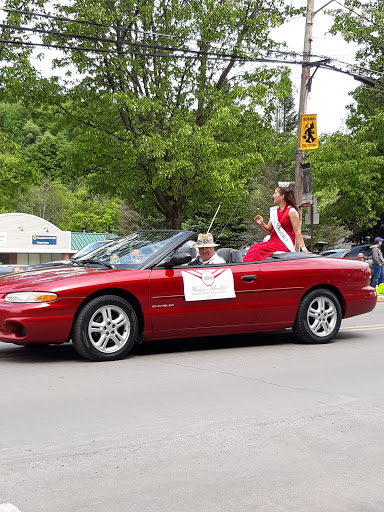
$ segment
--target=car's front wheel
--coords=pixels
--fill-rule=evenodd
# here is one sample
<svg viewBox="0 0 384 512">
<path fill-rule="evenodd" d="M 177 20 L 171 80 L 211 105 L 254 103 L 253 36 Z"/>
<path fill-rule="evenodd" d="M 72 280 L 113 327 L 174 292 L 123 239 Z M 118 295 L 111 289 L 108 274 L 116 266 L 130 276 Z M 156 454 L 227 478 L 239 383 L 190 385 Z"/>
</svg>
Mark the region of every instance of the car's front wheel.
<svg viewBox="0 0 384 512">
<path fill-rule="evenodd" d="M 335 294 L 327 289 L 316 289 L 304 296 L 299 306 L 293 329 L 293 333 L 301 342 L 310 344 L 323 343 L 328 343 L 336 336 L 340 328 L 342 313 L 340 303 Z"/>
<path fill-rule="evenodd" d="M 129 353 L 137 338 L 138 330 L 138 325 L 137 316 L 133 308 L 127 301 L 120 297 L 115 295 L 105 295 L 94 299 L 87 303 L 80 311 L 75 320 L 72 332 L 72 338 L 73 344 L 78 353 L 89 360 L 96 361 L 110 361 L 124 358 Z"/>
</svg>

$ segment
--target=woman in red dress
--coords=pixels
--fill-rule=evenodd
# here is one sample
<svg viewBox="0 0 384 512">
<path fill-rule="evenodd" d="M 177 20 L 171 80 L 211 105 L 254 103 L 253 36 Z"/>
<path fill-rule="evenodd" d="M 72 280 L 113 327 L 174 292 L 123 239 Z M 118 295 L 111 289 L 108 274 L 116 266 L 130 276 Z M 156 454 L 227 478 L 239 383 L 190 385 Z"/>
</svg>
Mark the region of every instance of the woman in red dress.
<svg viewBox="0 0 384 512">
<path fill-rule="evenodd" d="M 258 215 L 254 219 L 265 231 L 271 235 L 268 241 L 256 244 L 250 247 L 247 253 L 243 259 L 244 262 L 248 262 L 264 260 L 269 257 L 272 253 L 279 251 L 287 252 L 294 251 L 296 239 L 300 247 L 303 252 L 308 252 L 301 233 L 299 215 L 293 191 L 290 187 L 277 187 L 273 195 L 274 203 L 278 205 L 277 210 L 277 229 L 280 229 L 280 237 L 274 227 L 271 218 L 267 224 L 265 224 L 262 216 Z M 286 243 L 281 240 L 285 235 Z M 283 231 L 283 236 L 281 236 L 281 231 Z"/>
</svg>

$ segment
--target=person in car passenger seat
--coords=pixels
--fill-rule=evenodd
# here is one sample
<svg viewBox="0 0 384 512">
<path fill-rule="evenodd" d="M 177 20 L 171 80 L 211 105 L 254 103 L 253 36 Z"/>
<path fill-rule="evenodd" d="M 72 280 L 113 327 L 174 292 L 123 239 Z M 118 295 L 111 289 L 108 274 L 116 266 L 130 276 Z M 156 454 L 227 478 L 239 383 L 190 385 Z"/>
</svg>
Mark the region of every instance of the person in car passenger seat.
<svg viewBox="0 0 384 512">
<path fill-rule="evenodd" d="M 265 260 L 275 252 L 295 252 L 295 240 L 299 244 L 301 251 L 308 253 L 301 231 L 298 209 L 293 191 L 291 187 L 278 186 L 275 190 L 273 197 L 274 202 L 277 206 L 270 208 L 270 219 L 266 225 L 261 215 L 257 215 L 254 220 L 260 227 L 270 235 L 270 240 L 251 246 L 242 261 L 249 262 Z"/>
</svg>

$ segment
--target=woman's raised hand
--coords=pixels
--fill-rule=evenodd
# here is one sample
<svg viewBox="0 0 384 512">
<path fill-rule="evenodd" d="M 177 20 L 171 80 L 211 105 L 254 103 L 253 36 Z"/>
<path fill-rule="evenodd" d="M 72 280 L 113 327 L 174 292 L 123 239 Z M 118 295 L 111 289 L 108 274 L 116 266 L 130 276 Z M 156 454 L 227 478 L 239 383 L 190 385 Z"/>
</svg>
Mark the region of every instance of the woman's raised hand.
<svg viewBox="0 0 384 512">
<path fill-rule="evenodd" d="M 259 223 L 257 224 L 262 225 L 264 221 L 262 216 L 261 215 L 257 215 L 254 219 L 256 223 Z"/>
</svg>

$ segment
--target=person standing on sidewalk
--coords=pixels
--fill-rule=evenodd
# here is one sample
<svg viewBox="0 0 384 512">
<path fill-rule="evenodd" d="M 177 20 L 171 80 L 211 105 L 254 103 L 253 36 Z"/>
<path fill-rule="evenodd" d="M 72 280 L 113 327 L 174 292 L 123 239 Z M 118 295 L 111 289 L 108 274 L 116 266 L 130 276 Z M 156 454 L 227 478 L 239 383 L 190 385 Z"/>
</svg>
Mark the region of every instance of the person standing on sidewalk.
<svg viewBox="0 0 384 512">
<path fill-rule="evenodd" d="M 384 260 L 383 255 L 380 249 L 381 244 L 384 240 L 380 237 L 376 237 L 374 241 L 375 245 L 372 246 L 373 270 L 373 281 L 372 285 L 374 288 L 384 282 Z"/>
</svg>

